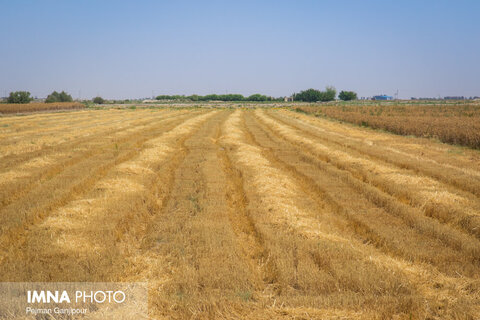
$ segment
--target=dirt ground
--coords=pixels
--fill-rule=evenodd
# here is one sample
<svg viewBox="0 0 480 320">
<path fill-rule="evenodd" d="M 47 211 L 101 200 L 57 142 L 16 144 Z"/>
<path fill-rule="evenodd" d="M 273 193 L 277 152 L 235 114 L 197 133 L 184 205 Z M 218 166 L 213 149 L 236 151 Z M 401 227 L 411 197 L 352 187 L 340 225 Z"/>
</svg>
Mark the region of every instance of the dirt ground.
<svg viewBox="0 0 480 320">
<path fill-rule="evenodd" d="M 420 138 L 405 137 L 304 115 L 285 109 L 197 109 L 90 110 L 0 118 L 0 281 L 88 281 L 149 282 L 149 315 L 154 319 L 480 319 L 480 152 Z"/>
</svg>

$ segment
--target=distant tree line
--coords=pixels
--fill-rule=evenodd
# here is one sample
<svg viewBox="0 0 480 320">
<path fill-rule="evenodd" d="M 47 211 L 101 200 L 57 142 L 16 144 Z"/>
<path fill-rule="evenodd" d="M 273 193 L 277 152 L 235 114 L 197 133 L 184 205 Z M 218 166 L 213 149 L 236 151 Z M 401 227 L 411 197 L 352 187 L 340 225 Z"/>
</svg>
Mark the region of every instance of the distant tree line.
<svg viewBox="0 0 480 320">
<path fill-rule="evenodd" d="M 329 86 L 323 91 L 317 90 L 312 88 L 302 91 L 293 94 L 293 101 L 316 102 L 320 101 L 322 102 L 333 101 L 336 97 L 336 90 L 333 86 Z M 341 91 L 338 96 L 339 99 L 345 101 L 353 100 L 357 100 L 357 94 L 352 91 Z"/>
<path fill-rule="evenodd" d="M 203 96 L 199 95 L 192 95 L 188 96 L 180 95 L 160 95 L 156 97 L 156 100 L 168 100 L 201 101 L 280 101 L 284 98 L 274 98 L 269 96 L 258 94 L 254 94 L 246 97 L 241 94 L 225 94 L 223 95 L 213 94 Z"/>
<path fill-rule="evenodd" d="M 264 102 L 271 101 L 283 101 L 283 97 L 276 98 L 256 93 L 246 97 L 241 94 L 227 94 L 221 95 L 215 94 L 211 94 L 203 96 L 194 94 L 189 96 L 181 95 L 158 95 L 155 100 L 184 101 L 231 101 L 229 102 L 238 101 Z M 322 91 L 311 88 L 292 95 L 293 101 L 315 102 L 320 101 L 331 101 L 336 99 L 336 89 L 331 86 Z M 12 93 L 11 91 L 6 103 L 28 103 L 33 100 L 28 91 L 17 91 Z M 62 102 L 73 102 L 72 96 L 64 91 L 60 92 L 54 91 L 45 100 L 46 103 Z M 341 91 L 338 96 L 338 98 L 345 101 L 357 99 L 357 94 L 352 91 Z M 102 97 L 96 97 L 91 100 L 97 104 L 107 103 Z"/>
</svg>

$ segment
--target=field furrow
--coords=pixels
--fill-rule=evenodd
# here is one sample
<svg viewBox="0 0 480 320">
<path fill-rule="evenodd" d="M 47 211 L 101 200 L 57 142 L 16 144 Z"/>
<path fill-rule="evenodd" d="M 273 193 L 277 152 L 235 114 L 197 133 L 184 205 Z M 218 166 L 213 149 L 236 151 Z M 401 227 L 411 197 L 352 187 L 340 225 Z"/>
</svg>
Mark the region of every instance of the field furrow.
<svg viewBox="0 0 480 320">
<path fill-rule="evenodd" d="M 67 128 L 70 128 L 76 130 L 87 127 L 109 123 L 121 119 L 119 116 L 125 112 L 111 113 L 108 118 L 101 112 L 95 114 L 90 112 L 82 112 L 65 114 L 61 117 L 52 117 L 50 116 L 42 119 L 37 116 L 31 117 L 22 117 L 22 121 L 15 122 L 15 121 L 8 122 L 0 131 L 0 138 L 2 138 L 2 144 L 6 144 L 9 142 L 13 142 L 21 137 L 25 137 L 35 133 L 35 136 L 47 136 L 53 133 L 58 133 Z M 2 122 L 0 119 L 0 126 Z"/>
<path fill-rule="evenodd" d="M 379 175 L 374 169 L 368 169 L 374 175 L 369 175 L 356 172 L 352 166 L 348 166 L 351 172 L 360 175 L 362 179 L 406 203 L 420 209 L 426 216 L 434 217 L 442 222 L 452 224 L 480 239 L 480 198 L 476 195 L 480 189 L 480 180 L 477 180 L 475 172 L 470 171 L 462 172 L 449 165 L 427 164 L 422 160 L 413 161 L 411 155 L 406 154 L 403 158 L 396 153 L 392 156 L 389 151 L 376 145 L 372 148 L 369 144 L 360 142 L 352 143 L 343 138 L 339 139 L 337 134 L 332 134 L 325 129 L 298 122 L 294 119 L 273 114 L 274 118 L 302 132 L 306 132 L 308 137 L 320 142 L 325 146 L 333 150 L 338 149 L 343 150 L 350 156 L 374 161 L 377 171 L 383 170 L 377 163 L 379 162 L 386 166 L 383 172 L 389 170 L 389 175 L 394 176 L 390 179 L 384 179 L 386 175 Z M 418 174 L 427 176 L 435 180 L 422 179 L 418 181 Z M 396 172 L 388 167 L 391 163 L 395 166 Z M 394 178 L 396 183 L 392 184 Z"/>
<path fill-rule="evenodd" d="M 433 143 L 427 139 L 417 138 L 413 139 L 362 128 L 354 127 L 344 124 L 338 124 L 334 122 L 281 110 L 281 111 L 269 114 L 277 116 L 298 129 L 304 130 L 313 134 L 315 138 L 334 143 L 345 148 L 347 147 L 361 153 L 397 166 L 401 168 L 411 169 L 417 173 L 422 174 L 452 185 L 462 190 L 478 195 L 480 183 L 480 158 L 478 152 L 466 149 L 456 148 L 452 146 Z"/>
<path fill-rule="evenodd" d="M 44 147 L 51 146 L 63 141 L 90 135 L 97 130 L 105 130 L 104 126 L 113 125 L 117 125 L 127 121 L 124 114 L 119 113 L 110 115 L 112 117 L 92 116 L 83 118 L 72 121 L 63 121 L 62 119 L 49 123 L 41 122 L 33 120 L 24 122 L 23 125 L 27 125 L 32 130 L 24 131 L 17 125 L 13 127 L 10 134 L 3 134 L 1 137 L 0 149 L 3 157 L 12 156 L 39 150 Z M 59 134 L 68 130 L 69 134 Z"/>
<path fill-rule="evenodd" d="M 266 108 L 214 108 L 103 110 L 1 117 L 0 126 L 0 281 L 95 282 L 148 282 L 149 316 L 154 319 L 475 319 L 480 313 L 480 202 L 478 195 L 480 172 L 474 153 L 449 154 L 444 144 L 423 139 L 396 136 L 284 110 Z"/>
<path fill-rule="evenodd" d="M 125 119 L 126 114 L 118 115 L 120 119 L 99 124 L 90 124 L 83 130 L 76 130 L 75 128 L 67 127 L 62 128 L 59 133 L 52 133 L 46 140 L 44 137 L 36 135 L 29 139 L 15 138 L 15 139 L 23 142 L 18 144 L 15 142 L 6 146 L 5 150 L 2 154 L 0 171 L 3 171 L 17 165 L 24 163 L 28 165 L 28 161 L 32 161 L 39 157 L 60 153 L 67 151 L 76 151 L 79 145 L 97 137 L 99 135 L 112 134 L 125 132 L 126 133 L 133 128 L 137 130 L 141 127 L 172 116 L 172 113 L 167 112 L 154 115 L 144 115 L 141 117 L 131 119 L 129 118 Z"/>
<path fill-rule="evenodd" d="M 229 204 L 229 216 L 230 222 L 236 235 L 239 240 L 244 256 L 250 267 L 252 274 L 255 278 L 254 286 L 256 290 L 264 292 L 268 286 L 272 287 L 275 283 L 276 277 L 269 272 L 271 262 L 268 263 L 270 254 L 264 244 L 264 240 L 261 235 L 254 222 L 253 217 L 255 210 L 250 207 L 248 199 L 246 196 L 245 183 L 241 171 L 232 164 L 232 155 L 228 148 L 222 147 L 219 140 L 220 135 L 215 141 L 217 145 L 217 155 L 221 161 L 221 165 L 226 178 L 226 197 Z"/>
<path fill-rule="evenodd" d="M 252 220 L 260 234 L 273 262 L 275 278 L 278 283 L 274 303 L 271 307 L 278 312 L 286 312 L 285 309 L 301 306 L 315 308 L 327 313 L 334 306 L 346 313 L 354 312 L 353 302 L 359 291 L 363 293 L 361 301 L 371 303 L 370 296 L 376 294 L 378 299 L 377 311 L 381 313 L 382 303 L 394 308 L 394 304 L 386 302 L 392 300 L 392 292 L 401 300 L 400 295 L 408 300 L 411 295 L 416 295 L 415 290 L 400 277 L 394 278 L 381 266 L 370 264 L 368 258 L 363 256 L 356 250 L 342 245 L 342 238 L 332 231 L 332 222 L 316 220 L 328 209 L 312 201 L 295 182 L 279 168 L 262 155 L 262 150 L 251 141 L 243 123 L 241 113 L 237 112 L 226 123 L 222 143 L 233 152 L 233 162 L 239 169 L 246 185 L 250 186 L 246 194 L 249 203 L 256 212 Z M 344 266 L 353 260 L 357 261 L 350 266 L 360 272 L 362 281 L 358 282 L 358 275 L 352 278 L 354 271 L 335 267 L 342 260 Z M 383 285 L 377 286 L 371 277 L 385 277 Z"/>
<path fill-rule="evenodd" d="M 19 281 L 28 279 L 40 281 L 110 281 L 119 277 L 128 251 L 137 246 L 135 242 L 121 240 L 125 237 L 130 236 L 140 237 L 145 229 L 156 205 L 155 193 L 149 194 L 144 191 L 162 182 L 155 180 L 159 177 L 152 169 L 160 166 L 174 157 L 178 147 L 178 139 L 186 138 L 195 127 L 213 114 L 205 114 L 180 120 L 169 126 L 161 127 L 160 131 L 151 131 L 148 140 L 144 135 L 141 149 L 135 149 L 127 154 L 122 161 L 113 162 L 109 168 L 101 173 L 94 172 L 89 186 L 80 193 L 75 194 L 61 204 L 49 209 L 49 214 L 26 228 L 22 228 L 8 238 L 16 241 L 2 241 L 2 258 L 0 266 L 2 277 L 13 277 Z M 53 268 L 44 262 L 56 259 L 63 261 Z M 136 223 L 129 225 L 129 219 L 135 219 Z M 122 247 L 126 242 L 130 247 Z"/>
<path fill-rule="evenodd" d="M 286 140 L 302 146 L 319 159 L 334 166 L 347 174 L 344 176 L 350 179 L 349 183 L 368 195 L 377 205 L 385 208 L 393 214 L 401 217 L 409 224 L 424 233 L 430 234 L 442 240 L 445 244 L 461 250 L 467 250 L 473 261 L 478 261 L 479 248 L 480 248 L 478 240 L 472 239 L 461 231 L 477 236 L 478 230 L 475 223 L 478 214 L 476 201 L 467 196 L 456 193 L 447 187 L 433 180 L 419 176 L 401 169 L 385 165 L 340 149 L 333 148 L 303 135 L 300 131 L 267 117 L 263 112 L 256 112 L 257 116 L 263 121 L 271 126 Z M 440 214 L 445 214 L 443 207 L 452 208 L 463 213 L 459 217 L 454 215 L 441 218 Z M 431 214 L 425 212 L 424 207 L 429 201 L 433 201 L 438 209 Z M 446 221 L 451 222 L 450 225 L 440 223 Z M 466 219 L 470 223 L 463 223 Z M 416 199 L 415 203 L 410 199 Z M 409 197 L 405 198 L 406 193 Z"/>
<path fill-rule="evenodd" d="M 106 150 L 113 150 L 118 154 L 120 146 L 134 135 L 153 129 L 162 125 L 166 125 L 178 118 L 182 119 L 188 116 L 185 114 L 175 114 L 156 119 L 130 125 L 130 127 L 122 130 L 115 130 L 104 132 L 91 136 L 89 139 L 69 145 L 56 146 L 54 150 L 45 150 L 43 155 L 36 157 L 16 166 L 11 166 L 10 170 L 0 173 L 0 186 L 4 191 L 0 196 L 0 209 L 24 195 L 33 188 L 47 181 L 52 179 L 57 175 L 71 167 L 102 153 Z M 72 155 L 72 147 L 75 151 Z"/>
<path fill-rule="evenodd" d="M 148 231 L 149 239 L 144 249 L 152 259 L 151 263 L 158 266 L 158 270 L 148 270 L 162 275 L 153 285 L 152 293 L 155 297 L 155 303 L 151 306 L 157 316 L 190 317 L 200 313 L 213 315 L 232 312 L 235 307 L 252 299 L 254 280 L 250 269 L 244 258 L 229 217 L 232 213 L 226 194 L 226 177 L 219 172 L 220 160 L 217 155 L 218 146 L 214 143 L 218 136 L 220 125 L 229 114 L 224 112 L 207 120 L 197 132 L 183 142 L 185 155 L 174 171 L 174 179 L 169 182 L 170 193 L 164 205 L 155 217 Z"/>
<path fill-rule="evenodd" d="M 455 255 L 451 249 L 445 247 L 436 239 L 431 239 L 409 227 L 400 219 L 392 216 L 382 208 L 371 201 L 346 181 L 338 180 L 338 171 L 321 163 L 311 156 L 305 150 L 285 142 L 267 127 L 253 118 L 247 117 L 248 128 L 252 133 L 256 142 L 263 148 L 270 151 L 275 160 L 283 163 L 284 170 L 290 171 L 293 176 L 297 176 L 298 181 L 306 192 L 323 206 L 329 206 L 329 212 L 334 212 L 338 215 L 344 217 L 351 228 L 350 232 L 358 233 L 365 243 L 372 243 L 388 252 L 396 253 L 409 260 L 426 261 L 441 263 L 448 266 L 450 261 L 462 258 L 459 254 Z M 442 261 L 438 261 L 438 250 L 444 251 L 446 255 Z M 430 246 L 436 250 L 428 251 L 424 250 L 423 245 L 430 241 Z M 397 235 L 393 236 L 396 230 L 401 230 L 402 238 L 400 242 Z M 457 266 L 463 266 L 463 262 L 459 261 Z"/>
<path fill-rule="evenodd" d="M 308 196 L 315 200 L 320 208 L 327 209 L 317 218 L 323 223 L 331 220 L 332 229 L 337 229 L 341 236 L 347 238 L 352 235 L 357 235 L 356 239 L 365 245 L 374 245 L 381 252 L 369 252 L 379 263 L 383 263 L 386 267 L 394 265 L 401 268 L 410 281 L 412 286 L 417 288 L 424 296 L 428 303 L 449 312 L 454 313 L 456 308 L 464 304 L 470 304 L 474 301 L 462 288 L 475 286 L 478 281 L 478 265 L 469 264 L 466 268 L 467 272 L 471 274 L 472 278 L 461 277 L 458 272 L 464 268 L 464 260 L 461 254 L 454 252 L 434 239 L 430 239 L 424 235 L 416 233 L 400 220 L 395 221 L 390 215 L 384 212 L 357 192 L 328 171 L 320 170 L 314 159 L 270 132 L 257 121 L 253 116 L 249 115 L 246 119 L 247 128 L 251 133 L 254 140 L 262 150 L 262 154 L 289 174 Z M 444 301 L 439 303 L 436 298 L 440 295 L 449 296 L 450 301 L 456 300 L 457 306 L 448 305 Z M 471 310 L 466 314 L 477 314 L 479 305 Z M 349 239 L 350 244 L 355 245 L 356 240 Z M 438 283 L 434 287 L 431 283 Z"/>
<path fill-rule="evenodd" d="M 418 289 L 431 304 L 437 304 L 435 297 L 441 294 L 447 294 L 444 286 L 432 287 L 424 283 L 443 282 L 448 281 L 450 289 L 456 288 L 456 295 L 460 296 L 461 288 L 475 284 L 479 266 L 464 261 L 462 254 L 445 247 L 435 239 L 431 239 L 422 234 L 418 234 L 401 220 L 393 218 L 382 209 L 370 202 L 354 189 L 327 170 L 319 170 L 314 158 L 310 157 L 294 146 L 285 143 L 260 124 L 254 117 L 248 116 L 246 120 L 247 127 L 255 141 L 262 149 L 262 154 L 289 174 L 308 196 L 316 201 L 319 206 L 326 209 L 324 213 L 317 218 L 322 222 L 331 221 L 342 237 L 357 236 L 356 240 L 366 245 L 372 245 L 380 251 L 374 253 L 378 261 L 383 261 L 387 265 L 410 265 L 409 271 L 405 273 L 412 285 Z M 472 302 L 468 295 L 463 295 L 457 304 Z M 458 272 L 466 269 L 472 278 L 459 277 Z M 450 311 L 456 310 L 454 306 Z M 465 263 L 470 265 L 465 268 Z M 441 308 L 448 307 L 444 304 Z M 455 300 L 455 296 L 449 298 Z"/>
<path fill-rule="evenodd" d="M 385 148 L 379 145 L 352 139 L 332 132 L 289 117 L 271 113 L 276 119 L 301 131 L 329 146 L 346 150 L 349 154 L 371 159 L 376 162 L 380 162 L 387 166 L 392 165 L 414 175 L 421 175 L 429 177 L 441 184 L 437 189 L 450 189 L 454 193 L 467 200 L 463 202 L 455 198 L 446 205 L 433 196 L 427 200 L 413 196 L 417 190 L 408 190 L 397 186 L 396 190 L 390 189 L 401 197 L 423 208 L 426 215 L 434 215 L 446 222 L 450 222 L 452 215 L 457 220 L 453 222 L 459 224 L 474 232 L 480 223 L 480 217 L 468 213 L 480 212 L 480 172 L 471 169 L 467 170 L 450 165 L 432 161 L 428 162 L 421 158 L 416 158 L 409 153 L 399 152 L 392 148 Z M 473 204 L 473 208 L 466 208 L 465 202 Z"/>
<path fill-rule="evenodd" d="M 1 228 L 0 236 L 4 251 L 12 240 L 16 238 L 15 234 L 25 228 L 25 226 L 43 220 L 54 210 L 67 204 L 75 198 L 85 193 L 112 168 L 134 157 L 153 139 L 158 135 L 168 131 L 183 123 L 186 119 L 179 119 L 175 122 L 165 126 L 161 125 L 154 130 L 150 129 L 140 135 L 129 136 L 123 143 L 114 145 L 108 150 L 103 149 L 103 152 L 91 157 L 68 168 L 49 180 L 28 191 L 25 195 L 0 210 Z"/>
</svg>

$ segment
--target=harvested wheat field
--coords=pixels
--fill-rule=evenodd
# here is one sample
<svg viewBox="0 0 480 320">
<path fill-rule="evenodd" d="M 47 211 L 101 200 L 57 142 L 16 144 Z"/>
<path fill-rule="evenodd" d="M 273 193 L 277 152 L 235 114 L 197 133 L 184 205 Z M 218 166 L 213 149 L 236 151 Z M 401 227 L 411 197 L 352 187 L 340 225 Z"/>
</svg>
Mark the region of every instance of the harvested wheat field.
<svg viewBox="0 0 480 320">
<path fill-rule="evenodd" d="M 475 101 L 456 101 L 452 103 L 430 103 L 392 102 L 374 103 L 370 101 L 358 102 L 351 103 L 334 103 L 310 106 L 302 106 L 296 107 L 297 111 L 316 115 L 322 117 L 327 117 L 377 129 L 381 129 L 403 135 L 434 138 L 446 143 L 462 145 L 472 148 L 480 149 L 480 104 Z"/>
<path fill-rule="evenodd" d="M 0 118 L 0 281 L 149 282 L 149 316 L 157 319 L 480 319 L 480 152 L 420 138 L 404 137 L 331 121 L 283 109 L 240 109 L 204 108 L 175 110 L 157 109 L 78 111 Z"/>
</svg>

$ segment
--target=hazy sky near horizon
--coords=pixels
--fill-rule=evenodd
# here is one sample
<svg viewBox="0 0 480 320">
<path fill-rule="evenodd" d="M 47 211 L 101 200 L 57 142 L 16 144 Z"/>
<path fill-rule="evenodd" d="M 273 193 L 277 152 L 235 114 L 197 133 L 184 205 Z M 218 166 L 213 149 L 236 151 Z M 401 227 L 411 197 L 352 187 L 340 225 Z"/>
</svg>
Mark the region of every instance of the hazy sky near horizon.
<svg viewBox="0 0 480 320">
<path fill-rule="evenodd" d="M 339 90 L 355 90 L 361 97 L 384 93 L 393 95 L 397 89 L 402 98 L 455 95 L 480 96 L 480 0 L 414 0 L 392 1 L 388 0 L 262 1 L 100 1 L 86 0 L 70 1 L 0 0 L 0 95 L 16 90 L 26 90 L 39 97 L 44 97 L 54 90 L 65 90 L 75 97 L 90 98 L 98 94 L 106 98 L 138 98 L 161 94 L 260 93 L 275 96 L 284 96 L 311 87 L 320 89 L 332 84 Z"/>
</svg>

